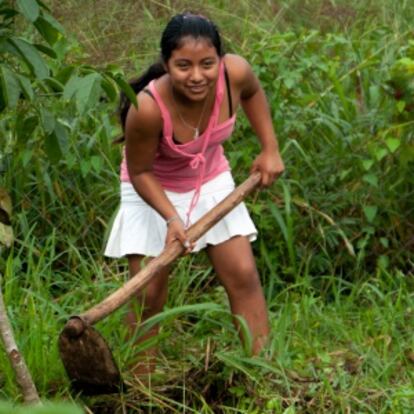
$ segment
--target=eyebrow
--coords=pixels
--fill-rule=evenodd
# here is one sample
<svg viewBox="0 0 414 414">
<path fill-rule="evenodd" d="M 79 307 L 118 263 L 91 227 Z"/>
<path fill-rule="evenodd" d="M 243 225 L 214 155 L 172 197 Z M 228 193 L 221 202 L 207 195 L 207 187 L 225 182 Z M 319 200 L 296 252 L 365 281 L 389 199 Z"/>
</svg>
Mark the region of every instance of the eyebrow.
<svg viewBox="0 0 414 414">
<path fill-rule="evenodd" d="M 174 60 L 176 61 L 174 62 L 179 63 L 190 63 L 193 61 L 190 59 L 182 58 L 178 58 Z M 211 56 L 212 57 L 207 57 L 202 59 L 201 62 L 202 62 L 213 60 L 214 62 L 215 58 L 216 57 Z"/>
</svg>

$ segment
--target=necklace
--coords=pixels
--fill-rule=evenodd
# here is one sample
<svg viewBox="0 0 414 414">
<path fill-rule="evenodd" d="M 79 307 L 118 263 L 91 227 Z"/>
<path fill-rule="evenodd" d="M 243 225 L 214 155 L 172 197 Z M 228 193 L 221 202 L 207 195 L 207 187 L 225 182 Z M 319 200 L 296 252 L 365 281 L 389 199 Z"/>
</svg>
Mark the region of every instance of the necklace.
<svg viewBox="0 0 414 414">
<path fill-rule="evenodd" d="M 173 89 L 172 92 L 172 97 L 175 109 L 182 123 L 188 128 L 194 131 L 193 138 L 195 140 L 199 138 L 200 132 L 200 126 L 204 116 L 205 110 L 207 106 L 208 97 L 206 97 L 198 122 L 196 127 L 194 127 L 185 121 L 185 120 L 178 109 L 178 107 L 175 99 Z"/>
</svg>

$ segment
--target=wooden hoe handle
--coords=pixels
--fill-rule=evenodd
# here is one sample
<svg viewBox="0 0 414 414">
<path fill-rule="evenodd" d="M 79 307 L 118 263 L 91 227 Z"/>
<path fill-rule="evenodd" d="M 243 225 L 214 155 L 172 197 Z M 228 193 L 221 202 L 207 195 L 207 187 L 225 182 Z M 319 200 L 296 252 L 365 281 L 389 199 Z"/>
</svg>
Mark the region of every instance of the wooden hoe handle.
<svg viewBox="0 0 414 414">
<path fill-rule="evenodd" d="M 182 243 L 177 240 L 166 247 L 159 256 L 151 260 L 145 267 L 118 289 L 101 302 L 82 314 L 71 317 L 65 326 L 63 331 L 71 337 L 75 337 L 81 334 L 87 325 L 92 325 L 106 317 L 128 301 L 137 291 L 148 283 L 161 269 L 170 264 L 182 254 L 184 250 Z M 231 193 L 211 210 L 195 223 L 187 230 L 188 239 L 192 242 L 196 241 L 228 213 L 256 188 L 260 181 L 261 176 L 259 172 L 255 172 Z"/>
</svg>

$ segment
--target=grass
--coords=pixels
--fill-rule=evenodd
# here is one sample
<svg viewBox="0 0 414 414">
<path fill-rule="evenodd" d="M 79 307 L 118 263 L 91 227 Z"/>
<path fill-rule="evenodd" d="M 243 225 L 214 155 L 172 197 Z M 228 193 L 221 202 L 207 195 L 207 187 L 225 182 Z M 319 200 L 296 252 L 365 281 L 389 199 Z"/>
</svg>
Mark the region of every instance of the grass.
<svg viewBox="0 0 414 414">
<path fill-rule="evenodd" d="M 111 412 L 122 412 L 123 407 L 135 407 L 136 412 L 144 412 L 149 405 L 158 412 L 201 412 L 281 412 L 288 407 L 294 407 L 295 412 L 369 412 L 373 413 L 408 412 L 412 409 L 412 343 L 411 327 L 414 310 L 412 282 L 401 273 L 380 273 L 358 283 L 349 283 L 340 278 L 322 277 L 318 280 L 305 277 L 277 292 L 268 303 L 272 328 L 272 335 L 266 352 L 260 357 L 250 358 L 240 345 L 227 308 L 224 292 L 217 284 L 208 266 L 200 260 L 189 258 L 180 262 L 172 279 L 170 298 L 166 309 L 158 318 L 163 325 L 158 340 L 161 352 L 158 369 L 149 391 L 128 375 L 127 365 L 132 356 L 122 325 L 122 310 L 97 325 L 98 329 L 108 340 L 131 388 L 122 398 L 75 400 L 93 409 L 103 405 Z M 54 250 L 54 236 L 50 235 L 41 254 L 37 254 L 31 245 L 13 252 L 13 260 L 9 259 L 5 277 L 5 297 L 20 346 L 42 395 L 57 399 L 69 399 L 68 386 L 56 349 L 56 340 L 65 317 L 95 303 L 99 298 L 123 282 L 98 270 L 97 263 L 80 258 L 77 275 L 65 271 L 58 274 L 52 270 L 58 255 Z M 19 394 L 3 355 L 0 364 L 4 368 L 3 399 Z M 317 286 L 321 284 L 330 285 L 323 297 Z M 54 289 L 68 290 L 66 294 L 55 294 Z M 64 289 L 65 284 L 70 284 L 71 289 Z"/>
<path fill-rule="evenodd" d="M 12 250 L 1 249 L 0 264 L 6 301 L 17 339 L 43 399 L 76 401 L 87 413 L 183 413 L 411 413 L 413 409 L 413 342 L 411 329 L 414 312 L 412 279 L 414 259 L 412 245 L 413 190 L 412 113 L 395 100 L 389 81 L 394 62 L 409 54 L 414 10 L 410 2 L 372 1 L 270 1 L 205 2 L 191 1 L 159 2 L 155 0 L 114 2 L 101 0 L 96 18 L 97 2 L 47 2 L 68 31 L 68 41 L 55 46 L 68 51 L 68 61 L 103 66 L 116 63 L 131 77 L 156 58 L 160 29 L 173 12 L 189 8 L 208 14 L 218 22 L 229 50 L 244 54 L 252 63 L 268 95 L 288 174 L 271 189 L 252 196 L 247 203 L 261 234 L 254 247 L 269 310 L 272 332 L 266 352 L 254 358 L 240 345 L 228 308 L 226 296 L 202 254 L 180 260 L 171 279 L 170 296 L 165 311 L 157 317 L 162 329 L 156 340 L 160 349 L 157 371 L 149 388 L 137 382 L 127 371 L 134 352 L 123 325 L 124 308 L 97 325 L 99 330 L 108 341 L 130 387 L 126 393 L 102 398 L 72 397 L 55 342 L 67 316 L 87 309 L 123 283 L 127 276 L 126 262 L 105 260 L 102 256 L 103 239 L 118 200 L 119 148 L 110 145 L 118 129 L 112 115 L 114 108 L 103 103 L 81 119 L 73 108 L 51 100 L 48 107 L 70 126 L 71 143 L 66 158 L 53 165 L 43 155 L 41 130 L 36 128 L 23 152 L 13 152 L 13 114 L 1 115 L 0 129 L 9 140 L 0 158 L 2 185 L 10 191 L 14 202 L 13 227 L 17 237 Z M 259 147 L 244 118 L 240 118 L 235 136 L 225 145 L 236 177 L 241 181 Z M 0 398 L 14 402 L 20 399 L 6 356 L 0 353 Z"/>
</svg>

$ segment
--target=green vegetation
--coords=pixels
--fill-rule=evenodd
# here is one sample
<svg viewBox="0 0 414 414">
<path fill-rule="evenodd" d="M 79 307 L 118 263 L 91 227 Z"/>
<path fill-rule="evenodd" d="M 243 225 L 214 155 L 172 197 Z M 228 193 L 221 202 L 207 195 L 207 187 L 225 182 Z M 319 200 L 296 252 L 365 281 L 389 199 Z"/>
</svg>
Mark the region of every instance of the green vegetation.
<svg viewBox="0 0 414 414">
<path fill-rule="evenodd" d="M 0 406 L 0 413 L 3 414 L 82 414 L 82 410 L 79 408 L 77 408 L 73 405 L 63 404 L 48 404 L 43 406 L 29 407 L 16 407 L 11 404 L 1 403 Z"/>
<path fill-rule="evenodd" d="M 34 1 L 2 1 L 0 8 L 0 184 L 12 197 L 14 242 L 11 247 L 0 246 L 0 270 L 4 295 L 17 340 L 43 399 L 74 401 L 87 412 L 102 413 L 361 413 L 412 413 L 414 408 L 413 276 L 414 258 L 414 137 L 414 6 L 411 1 L 332 0 L 284 1 L 164 1 L 47 1 L 49 12 Z M 145 387 L 127 374 L 133 350 L 122 323 L 122 310 L 98 324 L 98 329 L 109 342 L 130 388 L 123 394 L 97 398 L 72 397 L 55 342 L 67 316 L 90 307 L 127 279 L 126 262 L 105 260 L 101 255 L 105 235 L 118 199 L 118 169 L 121 148 L 110 144 L 120 131 L 114 115 L 117 88 L 126 89 L 122 75 L 133 77 L 157 57 L 157 44 L 161 29 L 171 14 L 186 9 L 199 10 L 217 21 L 229 51 L 240 53 L 252 63 L 268 95 L 288 173 L 269 190 L 262 191 L 247 201 L 261 236 L 254 246 L 270 313 L 272 333 L 266 353 L 252 359 L 239 343 L 223 293 L 203 254 L 180 259 L 172 276 L 169 303 L 161 318 L 159 366 L 149 387 Z M 236 134 L 226 146 L 237 181 L 243 180 L 259 147 L 244 118 L 240 118 Z M 21 398 L 5 355 L 0 351 L 0 399 L 16 402 Z M 0 223 L 0 233 L 10 235 L 10 225 Z M 0 191 L 0 206 L 6 199 Z"/>
</svg>

